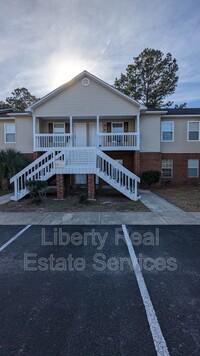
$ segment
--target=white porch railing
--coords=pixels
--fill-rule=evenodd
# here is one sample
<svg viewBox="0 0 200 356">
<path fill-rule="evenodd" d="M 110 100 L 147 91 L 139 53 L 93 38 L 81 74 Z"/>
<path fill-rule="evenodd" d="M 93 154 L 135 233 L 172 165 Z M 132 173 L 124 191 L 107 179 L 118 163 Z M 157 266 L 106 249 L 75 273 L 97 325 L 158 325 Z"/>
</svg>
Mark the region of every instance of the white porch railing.
<svg viewBox="0 0 200 356">
<path fill-rule="evenodd" d="M 97 136 L 97 146 L 103 150 L 112 150 L 110 149 L 117 150 L 125 150 L 129 149 L 133 150 L 138 148 L 138 136 L 137 132 L 129 132 L 125 133 L 98 133 Z"/>
<path fill-rule="evenodd" d="M 68 147 L 71 143 L 71 134 L 35 134 L 35 149 L 43 151 L 45 149 L 53 149 L 51 148 L 58 149 Z"/>
</svg>

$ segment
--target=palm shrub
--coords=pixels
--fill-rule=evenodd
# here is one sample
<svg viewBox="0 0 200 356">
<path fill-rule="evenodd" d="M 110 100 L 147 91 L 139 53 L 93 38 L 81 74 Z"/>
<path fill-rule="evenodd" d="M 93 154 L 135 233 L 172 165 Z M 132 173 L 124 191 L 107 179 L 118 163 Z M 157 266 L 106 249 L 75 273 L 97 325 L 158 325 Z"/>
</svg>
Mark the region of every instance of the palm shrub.
<svg viewBox="0 0 200 356">
<path fill-rule="evenodd" d="M 0 176 L 1 188 L 3 191 L 8 190 L 10 185 L 9 181 L 12 176 L 13 176 L 25 167 L 28 163 L 28 162 L 25 158 L 22 153 L 13 149 L 8 149 L 4 150 L 0 150 Z"/>
</svg>

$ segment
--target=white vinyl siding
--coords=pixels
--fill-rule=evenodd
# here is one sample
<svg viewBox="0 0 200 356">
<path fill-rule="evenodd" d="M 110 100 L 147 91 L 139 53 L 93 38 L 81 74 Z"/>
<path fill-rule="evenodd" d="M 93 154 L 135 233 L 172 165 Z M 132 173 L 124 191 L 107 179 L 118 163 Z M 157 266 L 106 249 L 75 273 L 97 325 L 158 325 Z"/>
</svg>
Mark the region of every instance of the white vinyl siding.
<svg viewBox="0 0 200 356">
<path fill-rule="evenodd" d="M 16 130 L 15 123 L 12 123 L 8 124 L 4 124 L 4 131 L 5 143 L 15 143 L 16 141 Z"/>
<path fill-rule="evenodd" d="M 200 139 L 200 121 L 189 121 L 188 124 L 188 141 L 199 141 Z"/>
<path fill-rule="evenodd" d="M 199 177 L 199 160 L 197 159 L 189 159 L 188 162 L 188 177 L 190 178 L 194 178 Z"/>
<path fill-rule="evenodd" d="M 164 121 L 163 120 L 161 127 L 161 141 L 164 142 L 173 142 L 174 140 L 174 122 Z"/>
<path fill-rule="evenodd" d="M 173 174 L 173 160 L 171 159 L 163 159 L 162 162 L 162 175 L 161 173 L 162 178 L 172 178 Z"/>
</svg>

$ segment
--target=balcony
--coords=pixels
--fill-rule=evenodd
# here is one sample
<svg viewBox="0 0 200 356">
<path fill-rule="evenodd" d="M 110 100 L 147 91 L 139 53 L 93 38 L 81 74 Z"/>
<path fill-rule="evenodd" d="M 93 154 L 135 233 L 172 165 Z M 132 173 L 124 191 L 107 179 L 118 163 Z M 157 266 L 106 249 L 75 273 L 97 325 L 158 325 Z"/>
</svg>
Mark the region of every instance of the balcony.
<svg viewBox="0 0 200 356">
<path fill-rule="evenodd" d="M 60 150 L 61 148 L 65 148 L 71 145 L 72 141 L 71 140 L 72 135 L 70 134 L 52 134 L 47 133 L 43 134 L 35 134 L 35 142 L 34 146 L 36 151 L 44 151 L 50 148 L 52 149 L 52 148 Z"/>
<path fill-rule="evenodd" d="M 98 133 L 97 136 L 97 147 L 98 147 L 104 151 L 113 150 L 137 150 L 138 148 L 138 136 L 137 132 L 129 132 L 127 133 Z"/>
<path fill-rule="evenodd" d="M 96 134 L 96 146 L 100 148 L 101 150 L 105 151 L 114 150 L 112 151 L 127 150 L 138 150 L 138 136 L 137 132 L 129 132 L 127 133 L 100 133 Z M 47 133 L 43 134 L 35 134 L 35 138 L 34 151 L 45 151 L 48 149 L 53 149 L 58 150 L 71 146 L 69 147 L 75 146 L 72 134 L 68 133 L 69 134 L 52 134 Z"/>
</svg>

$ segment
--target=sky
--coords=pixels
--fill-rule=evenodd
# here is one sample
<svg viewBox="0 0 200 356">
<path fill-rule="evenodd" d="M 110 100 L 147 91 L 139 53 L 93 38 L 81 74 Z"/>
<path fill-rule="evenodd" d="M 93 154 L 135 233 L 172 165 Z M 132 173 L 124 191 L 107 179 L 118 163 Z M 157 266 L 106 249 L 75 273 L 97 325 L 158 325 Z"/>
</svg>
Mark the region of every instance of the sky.
<svg viewBox="0 0 200 356">
<path fill-rule="evenodd" d="M 65 83 L 84 70 L 88 71 L 112 85 L 116 77 L 120 77 L 121 73 L 125 73 L 127 65 L 133 63 L 133 57 L 137 56 L 147 47 L 161 50 L 165 54 L 169 52 L 177 59 L 179 80 L 175 94 L 165 99 L 172 100 L 177 104 L 187 102 L 187 107 L 200 107 L 200 0 L 5 0 L 0 0 L 0 100 L 4 100 L 15 89 L 19 87 L 25 87 L 34 95 L 41 97 L 61 85 Z"/>
</svg>

